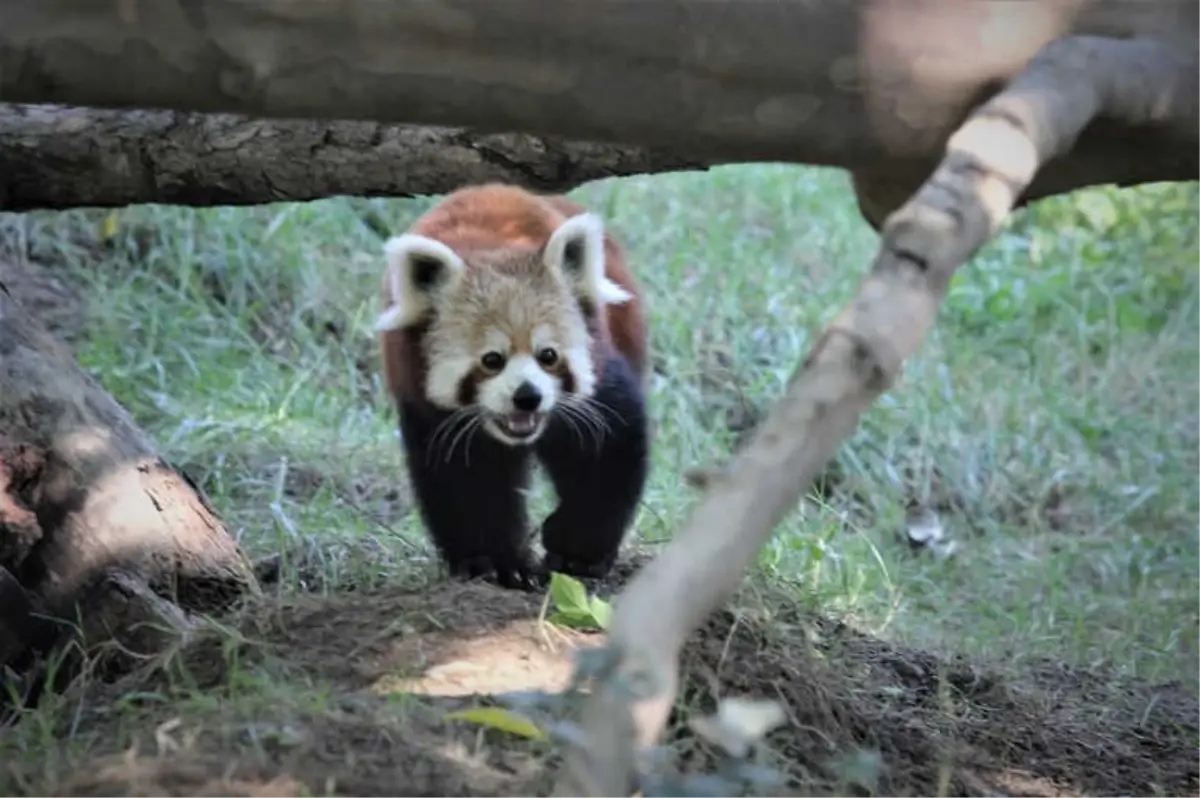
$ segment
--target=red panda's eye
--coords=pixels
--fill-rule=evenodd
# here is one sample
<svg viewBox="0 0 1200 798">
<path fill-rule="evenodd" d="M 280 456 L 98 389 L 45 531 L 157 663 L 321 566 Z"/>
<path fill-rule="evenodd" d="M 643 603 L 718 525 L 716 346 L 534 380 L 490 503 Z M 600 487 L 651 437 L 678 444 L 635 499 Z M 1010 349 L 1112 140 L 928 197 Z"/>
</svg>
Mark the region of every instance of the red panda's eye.
<svg viewBox="0 0 1200 798">
<path fill-rule="evenodd" d="M 555 349 L 547 347 L 540 350 L 537 355 L 537 359 L 540 365 L 544 367 L 552 367 L 558 362 L 558 355 Z"/>
<path fill-rule="evenodd" d="M 504 368 L 505 362 L 504 356 L 497 352 L 492 351 L 484 354 L 481 360 L 481 364 L 489 371 L 497 372 Z"/>
</svg>

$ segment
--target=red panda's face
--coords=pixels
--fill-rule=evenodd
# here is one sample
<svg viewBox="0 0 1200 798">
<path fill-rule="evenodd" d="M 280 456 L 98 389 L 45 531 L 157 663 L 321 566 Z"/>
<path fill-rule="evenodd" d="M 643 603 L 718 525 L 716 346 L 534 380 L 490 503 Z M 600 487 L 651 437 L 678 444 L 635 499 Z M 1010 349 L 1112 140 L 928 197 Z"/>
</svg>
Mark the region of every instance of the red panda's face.
<svg viewBox="0 0 1200 798">
<path fill-rule="evenodd" d="M 424 384 L 427 399 L 436 406 L 477 417 L 479 425 L 495 438 L 509 445 L 528 445 L 540 437 L 551 414 L 559 410 L 577 419 L 588 417 L 587 401 L 595 389 L 596 373 L 585 311 L 602 313 L 605 302 L 625 302 L 630 296 L 604 276 L 603 224 L 597 216 L 583 213 L 564 222 L 541 249 L 519 248 L 458 253 L 434 239 L 411 235 L 391 239 L 385 247 L 388 258 L 388 293 L 393 303 L 376 325 L 382 329 L 397 329 L 425 322 L 429 326 L 421 342 L 429 365 Z"/>
<path fill-rule="evenodd" d="M 563 286 L 546 279 L 540 279 L 517 267 L 515 275 L 500 267 L 521 265 L 496 263 L 494 268 L 478 269 L 469 274 L 455 292 L 439 304 L 423 342 L 429 365 L 425 386 L 428 400 L 446 409 L 480 408 L 483 428 L 506 444 L 530 443 L 542 433 L 549 413 L 575 393 L 585 397 L 593 391 L 595 376 L 587 331 L 580 308 Z"/>
</svg>

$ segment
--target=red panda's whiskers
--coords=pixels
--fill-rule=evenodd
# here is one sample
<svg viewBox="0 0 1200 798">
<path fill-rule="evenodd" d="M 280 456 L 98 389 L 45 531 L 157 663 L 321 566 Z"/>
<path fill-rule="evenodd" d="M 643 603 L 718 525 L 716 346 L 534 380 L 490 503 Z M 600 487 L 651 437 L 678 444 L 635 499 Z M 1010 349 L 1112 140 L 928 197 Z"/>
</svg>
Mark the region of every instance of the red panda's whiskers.
<svg viewBox="0 0 1200 798">
<path fill-rule="evenodd" d="M 449 433 L 459 424 L 465 422 L 470 415 L 471 408 L 460 408 L 438 423 L 428 441 L 426 455 L 426 463 L 431 458 Z"/>
<path fill-rule="evenodd" d="M 437 425 L 427 444 L 426 457 L 427 464 L 436 455 L 439 448 L 450 440 L 450 435 L 459 426 L 469 426 L 469 422 L 480 415 L 480 409 L 474 405 L 458 409 Z M 451 455 L 447 453 L 446 457 L 447 461 Z"/>
<path fill-rule="evenodd" d="M 601 447 L 605 435 L 612 432 L 612 428 L 602 416 L 590 398 L 574 395 L 561 401 L 560 405 L 564 412 L 564 417 L 581 438 L 581 444 L 584 430 L 595 443 L 597 450 Z"/>
<path fill-rule="evenodd" d="M 469 467 L 469 455 L 471 439 L 482 426 L 486 416 L 483 412 L 476 412 L 459 430 L 452 438 L 444 461 L 449 462 L 453 455 L 454 450 L 461 440 L 464 444 L 464 455 L 466 459 L 466 463 Z"/>
<path fill-rule="evenodd" d="M 608 414 L 624 425 L 628 423 L 626 419 L 616 410 L 606 403 L 595 397 L 586 397 L 585 401 L 589 409 L 594 412 L 598 421 L 602 424 L 611 432 L 611 427 L 608 422 L 604 419 L 604 413 Z"/>
<path fill-rule="evenodd" d="M 589 417 L 593 424 L 603 428 L 607 434 L 613 431 L 611 425 L 604 416 L 605 411 L 624 424 L 624 419 L 608 405 L 594 397 L 588 396 L 577 396 L 571 398 L 576 409 Z"/>
<path fill-rule="evenodd" d="M 578 411 L 566 401 L 560 401 L 556 407 L 556 409 L 561 411 L 561 417 L 565 425 L 573 432 L 581 447 L 586 443 L 585 437 L 580 427 L 580 422 L 576 420 L 575 413 Z"/>
</svg>

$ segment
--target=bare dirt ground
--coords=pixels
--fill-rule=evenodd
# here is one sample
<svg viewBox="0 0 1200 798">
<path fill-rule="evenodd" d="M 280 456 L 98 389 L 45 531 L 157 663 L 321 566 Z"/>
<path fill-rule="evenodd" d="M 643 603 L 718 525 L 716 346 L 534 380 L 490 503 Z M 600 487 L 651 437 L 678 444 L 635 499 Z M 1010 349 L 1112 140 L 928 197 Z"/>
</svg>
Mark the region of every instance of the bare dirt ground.
<svg viewBox="0 0 1200 798">
<path fill-rule="evenodd" d="M 569 633 L 538 620 L 541 598 L 479 584 L 443 583 L 415 592 L 385 591 L 275 597 L 222 620 L 223 630 L 199 636 L 164 664 L 114 684 L 91 684 L 57 733 L 88 741 L 86 757 L 20 774 L 21 793 L 70 795 L 287 795 L 292 794 L 523 795 L 547 793 L 555 758 L 549 745 L 440 718 L 444 710 L 471 704 L 471 694 L 564 687 L 573 645 L 596 643 L 596 635 Z M 1197 794 L 1197 702 L 1181 685 L 1123 681 L 1046 662 L 1018 684 L 982 667 L 895 647 L 781 603 L 768 621 L 731 609 L 712 618 L 686 648 L 683 703 L 690 711 L 711 709 L 714 683 L 728 694 L 780 698 L 791 713 L 787 723 L 767 739 L 789 776 L 786 794 L 863 794 L 868 785 L 847 783 L 846 755 L 860 749 L 877 750 L 881 766 L 871 793 L 897 795 L 1096 795 Z M 678 714 L 671 741 L 684 760 L 703 767 L 709 758 Z M 608 594 L 633 571 L 630 566 L 598 592 Z M 189 697 L 181 704 L 168 700 L 184 683 Z M 397 690 L 427 694 L 422 699 L 388 697 Z"/>
</svg>

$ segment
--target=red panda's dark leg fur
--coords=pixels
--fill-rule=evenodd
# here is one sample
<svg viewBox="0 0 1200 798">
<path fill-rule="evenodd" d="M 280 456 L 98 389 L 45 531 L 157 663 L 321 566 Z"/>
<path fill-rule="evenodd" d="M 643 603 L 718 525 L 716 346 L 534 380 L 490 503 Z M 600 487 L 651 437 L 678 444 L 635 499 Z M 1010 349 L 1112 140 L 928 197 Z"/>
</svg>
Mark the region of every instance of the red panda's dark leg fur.
<svg viewBox="0 0 1200 798">
<path fill-rule="evenodd" d="M 544 571 L 557 571 L 575 576 L 601 578 L 611 569 L 626 531 L 633 520 L 648 475 L 650 451 L 648 414 L 642 384 L 625 360 L 617 355 L 608 363 L 592 398 L 592 408 L 603 420 L 604 424 L 573 423 L 563 410 L 558 411 L 545 435 L 535 444 L 538 456 L 557 493 L 559 505 L 543 522 L 541 535 L 546 554 L 543 564 Z"/>
<path fill-rule="evenodd" d="M 479 429 L 458 441 L 447 459 L 448 448 L 458 429 L 448 431 L 440 445 L 430 448 L 430 441 L 450 412 L 401 402 L 398 408 L 408 471 L 422 521 L 453 578 L 494 577 L 502 587 L 533 589 L 539 586 L 538 566 L 529 547 L 529 532 L 523 490 L 529 475 L 529 451 L 503 445 Z"/>
</svg>

